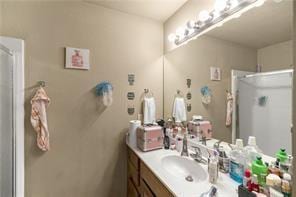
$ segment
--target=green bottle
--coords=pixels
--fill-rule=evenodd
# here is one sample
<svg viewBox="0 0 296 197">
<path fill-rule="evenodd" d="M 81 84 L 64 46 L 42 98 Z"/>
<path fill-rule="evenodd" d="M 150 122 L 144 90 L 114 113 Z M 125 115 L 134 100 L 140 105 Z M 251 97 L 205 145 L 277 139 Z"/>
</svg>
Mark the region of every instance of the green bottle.
<svg viewBox="0 0 296 197">
<path fill-rule="evenodd" d="M 251 165 L 252 173 L 252 174 L 256 174 L 258 177 L 258 181 L 259 185 L 264 186 L 266 181 L 266 178 L 268 170 L 267 166 L 264 164 L 261 157 L 257 157 L 257 159 L 252 162 L 252 167 Z"/>
<path fill-rule="evenodd" d="M 280 160 L 281 163 L 282 161 L 282 163 L 286 161 L 288 158 L 288 156 L 285 150 L 286 149 L 280 149 L 276 154 L 276 158 Z"/>
</svg>

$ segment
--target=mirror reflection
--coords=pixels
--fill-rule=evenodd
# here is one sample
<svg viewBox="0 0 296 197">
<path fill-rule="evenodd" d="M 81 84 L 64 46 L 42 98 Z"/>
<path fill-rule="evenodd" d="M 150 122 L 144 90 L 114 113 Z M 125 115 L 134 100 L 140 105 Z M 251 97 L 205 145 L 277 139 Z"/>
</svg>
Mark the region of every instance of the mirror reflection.
<svg viewBox="0 0 296 197">
<path fill-rule="evenodd" d="M 249 136 L 255 136 L 258 147 L 266 154 L 273 156 L 280 148 L 284 148 L 291 155 L 291 139 L 292 95 L 292 41 L 291 37 L 292 31 L 292 1 L 266 1 L 264 5 L 250 9 L 239 17 L 231 20 L 199 37 L 191 40 L 186 44 L 166 53 L 164 59 L 164 119 L 172 118 L 178 123 L 191 123 L 200 122 L 207 132 L 200 137 L 213 138 L 232 143 L 238 138 L 243 140 L 244 145 L 247 145 Z"/>
</svg>

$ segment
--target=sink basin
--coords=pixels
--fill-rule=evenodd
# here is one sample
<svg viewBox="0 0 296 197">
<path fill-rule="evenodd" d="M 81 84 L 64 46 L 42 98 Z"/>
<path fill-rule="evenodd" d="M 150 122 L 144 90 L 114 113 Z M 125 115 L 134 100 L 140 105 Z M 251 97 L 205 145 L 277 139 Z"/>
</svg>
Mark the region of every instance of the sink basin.
<svg viewBox="0 0 296 197">
<path fill-rule="evenodd" d="M 182 180 L 190 182 L 199 182 L 203 181 L 207 179 L 207 174 L 205 170 L 203 169 L 201 165 L 194 161 L 180 156 L 167 156 L 163 158 L 162 159 L 162 167 L 169 173 Z"/>
</svg>

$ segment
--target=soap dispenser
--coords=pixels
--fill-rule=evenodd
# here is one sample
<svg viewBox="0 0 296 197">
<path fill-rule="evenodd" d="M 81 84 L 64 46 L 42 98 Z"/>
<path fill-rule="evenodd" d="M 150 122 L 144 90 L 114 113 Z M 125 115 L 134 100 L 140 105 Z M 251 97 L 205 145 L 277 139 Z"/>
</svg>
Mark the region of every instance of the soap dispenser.
<svg viewBox="0 0 296 197">
<path fill-rule="evenodd" d="M 164 126 L 164 149 L 169 149 L 170 147 L 170 139 L 167 132 L 166 128 Z"/>
<path fill-rule="evenodd" d="M 208 166 L 209 182 L 212 183 L 216 183 L 218 178 L 218 170 L 219 166 L 218 161 L 218 155 L 217 151 L 214 151 L 213 155 L 210 156 L 208 160 Z"/>
</svg>

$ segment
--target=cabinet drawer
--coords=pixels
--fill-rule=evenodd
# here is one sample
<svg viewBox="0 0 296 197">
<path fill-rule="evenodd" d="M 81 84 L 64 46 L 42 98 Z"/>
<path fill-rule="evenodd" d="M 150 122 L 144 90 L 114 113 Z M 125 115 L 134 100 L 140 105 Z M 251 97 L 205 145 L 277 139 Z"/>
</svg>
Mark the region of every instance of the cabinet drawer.
<svg viewBox="0 0 296 197">
<path fill-rule="evenodd" d="M 138 172 L 139 170 L 139 159 L 135 153 L 128 147 L 128 159 L 132 164 L 132 166 L 133 164 L 135 168 Z"/>
<path fill-rule="evenodd" d="M 138 197 L 140 196 L 135 186 L 134 185 L 132 180 L 130 179 L 128 179 L 128 184 L 127 193 L 127 197 Z"/>
<path fill-rule="evenodd" d="M 139 173 L 131 162 L 132 161 L 128 160 L 128 178 L 132 179 L 132 180 L 137 188 L 138 187 L 140 186 Z"/>
<path fill-rule="evenodd" d="M 171 197 L 173 196 L 167 189 L 158 179 L 151 171 L 143 162 L 140 162 L 141 176 L 142 180 L 143 178 L 145 182 L 157 197 Z M 142 185 L 141 186 L 142 188 Z"/>
<path fill-rule="evenodd" d="M 141 197 L 155 197 L 155 196 L 150 190 L 146 183 L 142 180 L 144 179 L 141 179 L 141 190 L 140 194 L 141 192 Z"/>
</svg>

